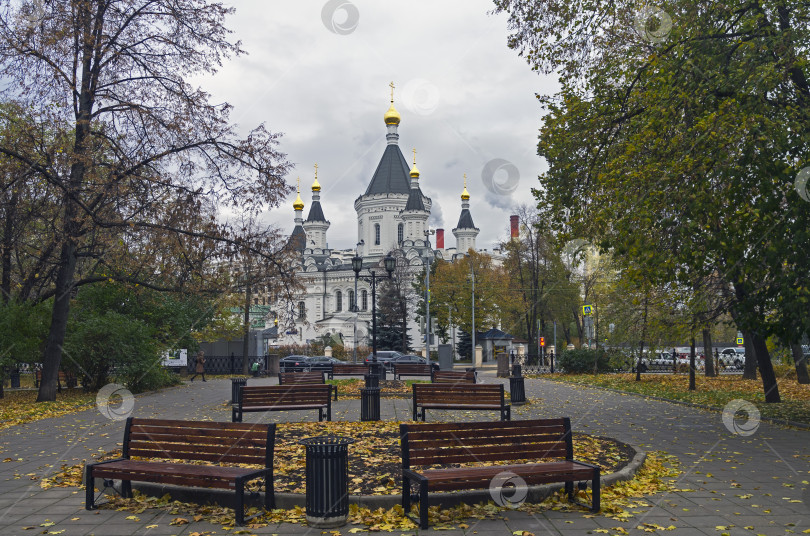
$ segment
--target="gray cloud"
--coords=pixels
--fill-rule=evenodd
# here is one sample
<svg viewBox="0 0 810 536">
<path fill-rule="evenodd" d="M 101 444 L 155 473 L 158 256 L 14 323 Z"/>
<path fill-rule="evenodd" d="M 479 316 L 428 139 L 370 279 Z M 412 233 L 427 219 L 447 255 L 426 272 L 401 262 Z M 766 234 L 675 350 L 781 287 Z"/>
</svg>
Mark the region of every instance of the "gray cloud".
<svg viewBox="0 0 810 536">
<path fill-rule="evenodd" d="M 556 83 L 533 72 L 517 54 L 506 47 L 506 17 L 489 15 L 491 0 L 444 3 L 396 0 L 392 3 L 353 0 L 361 22 L 348 34 L 333 33 L 322 21 L 323 2 L 240 0 L 228 23 L 249 54 L 229 61 L 217 75 L 197 81 L 219 102 L 226 101 L 234 105 L 233 118 L 244 132 L 263 121 L 271 131 L 284 132 L 280 147 L 297 166 L 288 179 L 292 184 L 301 175 L 302 195 L 308 212 L 314 162 L 318 162 L 324 213 L 331 223 L 327 236 L 331 248 L 354 247 L 357 232 L 354 200 L 365 191 L 386 145 L 383 116 L 389 105 L 391 80 L 396 84 L 395 105 L 403 118 L 399 128 L 401 150 L 410 164 L 412 148 L 416 148 L 422 189 L 433 201 L 432 227 L 452 228 L 459 213 L 463 174 L 467 173 L 473 219 L 481 231 L 477 242 L 484 247 L 502 238 L 514 199 L 531 202 L 531 189 L 544 165 L 536 153 L 537 131 L 543 119 L 534 94 L 556 92 Z M 495 196 L 481 183 L 482 166 L 497 157 L 509 161 L 521 172 L 518 186 L 510 195 Z M 282 206 L 265 216 L 291 232 L 293 225 L 292 195 Z M 412 93 L 406 103 L 405 87 Z M 446 222 L 441 208 L 448 210 Z"/>
</svg>

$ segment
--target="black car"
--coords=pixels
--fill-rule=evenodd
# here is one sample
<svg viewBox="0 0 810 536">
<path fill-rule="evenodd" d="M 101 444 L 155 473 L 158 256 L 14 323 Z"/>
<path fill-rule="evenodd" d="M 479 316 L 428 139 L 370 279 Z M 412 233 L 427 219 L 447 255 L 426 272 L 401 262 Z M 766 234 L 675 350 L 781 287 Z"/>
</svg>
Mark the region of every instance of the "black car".
<svg viewBox="0 0 810 536">
<path fill-rule="evenodd" d="M 399 364 L 419 364 L 423 365 L 428 363 L 425 357 L 414 355 L 407 355 L 407 354 L 398 357 L 387 362 L 386 366 L 390 368 L 392 365 Z M 432 369 L 437 370 L 440 368 L 438 362 L 432 359 L 431 364 Z"/>
<path fill-rule="evenodd" d="M 282 372 L 296 372 L 309 371 L 310 369 L 309 357 L 301 355 L 290 355 L 279 360 L 279 370 Z"/>
<path fill-rule="evenodd" d="M 377 351 L 377 361 L 384 364 L 386 368 L 390 370 L 389 362 L 394 359 L 398 358 L 404 355 L 400 352 L 396 351 Z M 373 354 L 369 354 L 365 360 L 365 364 L 369 364 L 373 362 Z"/>
<path fill-rule="evenodd" d="M 307 358 L 307 362 L 309 366 L 311 371 L 330 371 L 333 364 L 345 364 L 345 362 L 336 358 L 331 357 L 327 356 L 314 356 Z"/>
</svg>

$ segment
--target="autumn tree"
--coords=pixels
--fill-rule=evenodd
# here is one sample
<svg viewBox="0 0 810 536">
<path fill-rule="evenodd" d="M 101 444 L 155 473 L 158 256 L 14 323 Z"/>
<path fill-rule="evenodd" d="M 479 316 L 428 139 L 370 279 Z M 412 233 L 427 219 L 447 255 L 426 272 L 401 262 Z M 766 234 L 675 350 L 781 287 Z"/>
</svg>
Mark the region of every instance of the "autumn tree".
<svg viewBox="0 0 810 536">
<path fill-rule="evenodd" d="M 796 177 L 807 164 L 810 143 L 810 84 L 807 77 L 807 6 L 760 0 L 746 4 L 669 2 L 664 10 L 639 9 L 637 2 L 597 2 L 574 9 L 556 0 L 540 4 L 518 0 L 495 0 L 498 10 L 508 11 L 513 31 L 509 45 L 523 53 L 534 69 L 559 72 L 562 86 L 560 95 L 541 98 L 548 112 L 538 150 L 549 161 L 549 170 L 541 178 L 545 199 L 558 214 L 569 208 L 574 231 L 619 255 L 633 256 L 656 284 L 672 283 L 693 288 L 707 276 L 719 276 L 730 314 L 754 347 L 767 403 L 781 400 L 765 340 L 773 334 L 794 341 L 807 331 L 808 316 L 798 312 L 810 304 L 810 287 L 795 283 L 810 279 L 806 253 L 810 247 L 810 207 L 796 187 Z"/>
<path fill-rule="evenodd" d="M 277 206 L 289 190 L 283 178 L 289 164 L 277 150 L 278 136 L 259 126 L 243 137 L 229 118 L 229 104 L 212 104 L 207 93 L 187 82 L 190 77 L 214 73 L 224 60 L 243 53 L 239 43 L 231 41 L 223 20 L 234 9 L 206 0 L 73 0 L 43 3 L 36 17 L 20 10 L 18 2 L 0 1 L 0 71 L 7 82 L 3 96 L 31 112 L 25 124 L 7 114 L 2 119 L 13 123 L 29 140 L 20 147 L 9 138 L 0 139 L 0 154 L 36 174 L 58 207 L 52 230 L 54 282 L 41 298 L 53 298 L 50 326 L 43 355 L 43 380 L 37 400 L 53 400 L 72 294 L 76 286 L 106 280 L 136 283 L 163 290 L 174 290 L 200 284 L 216 272 L 211 261 L 227 257 L 239 243 L 239 230 L 217 218 L 220 208 L 250 207 L 259 210 Z M 27 148 L 40 146 L 44 137 L 66 140 L 53 159 Z M 256 240 L 250 249 L 271 259 L 277 249 Z"/>
</svg>

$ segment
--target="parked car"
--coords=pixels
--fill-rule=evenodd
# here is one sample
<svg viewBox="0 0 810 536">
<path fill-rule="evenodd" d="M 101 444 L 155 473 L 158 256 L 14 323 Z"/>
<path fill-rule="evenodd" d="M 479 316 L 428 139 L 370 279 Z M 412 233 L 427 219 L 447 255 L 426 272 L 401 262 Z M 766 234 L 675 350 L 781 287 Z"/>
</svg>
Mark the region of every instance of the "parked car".
<svg viewBox="0 0 810 536">
<path fill-rule="evenodd" d="M 396 364 L 427 364 L 427 359 L 421 356 L 413 355 L 406 354 L 386 362 L 386 366 L 390 369 Z M 439 370 L 439 364 L 435 360 L 431 360 L 431 365 L 434 370 Z"/>
<path fill-rule="evenodd" d="M 400 352 L 396 351 L 377 351 L 377 361 L 383 363 L 386 369 L 390 369 L 389 361 L 396 358 L 400 357 L 404 355 Z M 365 364 L 373 363 L 373 354 L 369 354 L 365 360 Z"/>
<path fill-rule="evenodd" d="M 729 347 L 720 351 L 719 356 L 719 361 L 722 366 L 730 366 L 741 367 L 745 362 L 745 349 L 738 347 Z"/>
<path fill-rule="evenodd" d="M 307 358 L 307 362 L 310 368 L 308 369 L 311 371 L 330 371 L 333 364 L 345 364 L 345 361 L 340 360 L 336 358 L 327 356 L 313 356 Z"/>
<path fill-rule="evenodd" d="M 297 372 L 308 371 L 310 370 L 309 357 L 302 355 L 291 355 L 280 359 L 279 362 L 279 370 L 282 372 Z"/>
</svg>

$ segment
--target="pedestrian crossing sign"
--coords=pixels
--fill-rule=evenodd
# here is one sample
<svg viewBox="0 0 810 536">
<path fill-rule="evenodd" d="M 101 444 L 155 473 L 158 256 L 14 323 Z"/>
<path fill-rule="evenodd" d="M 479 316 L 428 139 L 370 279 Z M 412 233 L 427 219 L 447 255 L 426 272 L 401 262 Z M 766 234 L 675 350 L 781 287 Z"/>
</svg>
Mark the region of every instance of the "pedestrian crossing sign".
<svg viewBox="0 0 810 536">
<path fill-rule="evenodd" d="M 737 345 L 742 345 L 744 344 L 744 340 L 743 337 L 737 337 L 736 342 Z"/>
<path fill-rule="evenodd" d="M 584 316 L 591 315 L 592 313 L 592 305 L 584 305 L 582 308 L 583 314 Z"/>
</svg>

